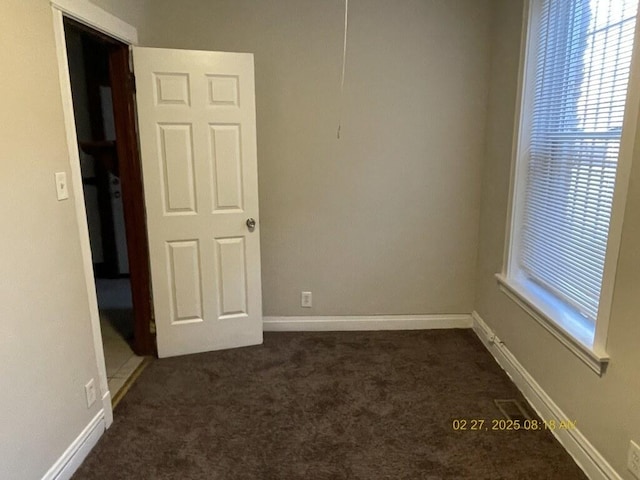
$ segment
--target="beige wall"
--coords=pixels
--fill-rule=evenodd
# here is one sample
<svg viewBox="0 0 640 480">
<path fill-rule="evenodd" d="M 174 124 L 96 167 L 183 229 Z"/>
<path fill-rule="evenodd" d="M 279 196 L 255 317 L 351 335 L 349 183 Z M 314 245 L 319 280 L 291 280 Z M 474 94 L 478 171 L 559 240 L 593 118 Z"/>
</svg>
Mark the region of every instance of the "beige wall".
<svg viewBox="0 0 640 480">
<path fill-rule="evenodd" d="M 0 479 L 40 479 L 102 407 L 100 397 L 90 410 L 86 405 L 84 384 L 94 377 L 99 398 L 99 384 L 73 200 L 58 202 L 55 195 L 54 171 L 70 172 L 63 118 L 50 4 L 44 0 L 3 0 L 0 4 L 0 63 L 2 67 L 0 82 L 0 123 L 2 130 L 0 145 L 0 214 L 3 224 L 0 240 L 0 392 Z"/>
<path fill-rule="evenodd" d="M 632 478 L 625 465 L 629 439 L 640 441 L 640 376 L 637 371 L 640 364 L 640 323 L 637 316 L 640 311 L 640 216 L 640 160 L 635 160 L 628 199 L 607 348 L 612 359 L 607 372 L 600 378 L 503 294 L 499 290 L 493 275 L 501 270 L 505 235 L 514 113 L 515 109 L 522 11 L 522 1 L 496 0 L 494 10 L 492 47 L 491 84 L 487 130 L 487 152 L 483 175 L 476 308 L 482 317 L 544 389 L 571 419 L 576 419 L 582 432 L 624 478 Z M 640 147 L 634 158 L 640 158 Z"/>
<path fill-rule="evenodd" d="M 148 9 L 153 7 L 154 0 L 89 0 L 90 2 L 127 23 L 141 30 L 146 21 Z"/>
<path fill-rule="evenodd" d="M 264 314 L 269 315 L 326 315 L 464 313 L 472 311 L 479 205 L 480 169 L 484 148 L 488 63 L 489 2 L 476 0 L 405 1 L 355 0 L 350 2 L 349 48 L 343 108 L 342 140 L 335 139 L 340 107 L 339 91 L 344 11 L 342 1 L 293 0 L 184 0 L 155 0 L 139 37 L 144 46 L 255 52 Z M 314 309 L 300 309 L 300 291 L 312 290 Z"/>
<path fill-rule="evenodd" d="M 409 3 L 399 10 L 385 3 L 353 2 L 349 73 L 346 89 L 343 140 L 335 140 L 342 17 L 340 6 L 307 2 L 217 2 L 205 13 L 164 1 L 146 13 L 144 1 L 95 0 L 96 5 L 141 28 L 149 14 L 154 26 L 141 29 L 150 45 L 255 51 L 258 69 L 262 199 L 266 314 L 298 314 L 299 289 L 315 291 L 315 313 L 433 313 L 469 311 L 473 298 L 472 272 L 475 250 L 480 164 L 484 134 L 489 19 L 485 1 Z M 63 120 L 50 6 L 47 0 L 5 0 L 0 8 L 2 119 L 1 170 L 5 188 L 0 190 L 2 218 L 6 224 L 1 238 L 0 343 L 2 427 L 0 431 L 0 478 L 41 478 L 101 408 L 99 400 L 88 410 L 83 385 L 91 378 L 98 382 L 73 199 L 56 201 L 53 172 L 70 170 Z M 163 22 L 190 13 L 176 28 Z"/>
<path fill-rule="evenodd" d="M 478 216 L 480 220 L 475 307 L 513 353 L 614 467 L 629 480 L 624 464 L 629 439 L 640 440 L 640 395 L 639 306 L 640 262 L 640 160 L 632 170 L 608 344 L 612 364 L 600 379 L 498 290 L 493 275 L 502 265 L 520 35 L 521 1 L 494 0 L 490 72 L 488 66 L 489 1 L 390 2 L 353 0 L 342 141 L 335 140 L 342 29 L 341 2 L 221 0 L 210 2 L 156 0 L 147 13 L 142 2 L 95 0 L 96 4 L 140 27 L 143 45 L 247 51 L 256 52 L 265 313 L 269 315 L 468 312 L 472 307 Z M 99 403 L 86 409 L 83 384 L 97 375 L 73 201 L 56 202 L 53 173 L 70 170 L 62 116 L 50 7 L 46 0 L 4 0 L 0 7 L 2 124 L 0 214 L 5 224 L 0 239 L 0 344 L 1 386 L 0 478 L 40 478 L 100 409 Z M 487 78 L 490 73 L 490 89 L 481 207 L 479 181 L 484 146 Z M 315 306 L 312 312 L 299 310 L 299 290 L 313 289 Z"/>
</svg>

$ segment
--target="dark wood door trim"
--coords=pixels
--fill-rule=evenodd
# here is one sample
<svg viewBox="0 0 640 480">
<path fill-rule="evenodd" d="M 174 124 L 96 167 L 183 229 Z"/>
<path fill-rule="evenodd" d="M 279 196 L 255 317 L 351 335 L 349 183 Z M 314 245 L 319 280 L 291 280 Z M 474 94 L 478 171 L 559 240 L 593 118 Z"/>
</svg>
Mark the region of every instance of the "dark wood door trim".
<svg viewBox="0 0 640 480">
<path fill-rule="evenodd" d="M 151 323 L 153 314 L 149 264 L 149 257 L 143 185 L 136 124 L 136 115 L 134 93 L 131 80 L 129 47 L 123 44 L 111 45 L 109 51 L 110 74 L 116 135 L 116 145 L 119 164 L 128 252 L 134 315 L 134 336 L 133 349 L 137 355 L 155 355 L 155 340 L 151 330 Z"/>
</svg>

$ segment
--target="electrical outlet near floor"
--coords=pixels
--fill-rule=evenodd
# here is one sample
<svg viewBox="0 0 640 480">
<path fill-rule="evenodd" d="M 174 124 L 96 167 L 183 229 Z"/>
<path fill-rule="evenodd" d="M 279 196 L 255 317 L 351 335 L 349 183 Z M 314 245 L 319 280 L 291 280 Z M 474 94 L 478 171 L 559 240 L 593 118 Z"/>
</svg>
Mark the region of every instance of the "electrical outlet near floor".
<svg viewBox="0 0 640 480">
<path fill-rule="evenodd" d="M 631 441 L 629 446 L 628 455 L 628 461 L 627 465 L 629 470 L 634 474 L 636 478 L 640 479 L 640 447 L 633 441 Z"/>
<path fill-rule="evenodd" d="M 312 292 L 307 292 L 303 291 L 302 293 L 301 291 L 301 307 L 307 308 L 311 308 L 312 306 Z"/>
<path fill-rule="evenodd" d="M 85 391 L 86 395 L 87 405 L 88 408 L 92 406 L 95 403 L 96 399 L 96 395 L 95 384 L 93 379 L 91 379 L 85 386 Z"/>
</svg>

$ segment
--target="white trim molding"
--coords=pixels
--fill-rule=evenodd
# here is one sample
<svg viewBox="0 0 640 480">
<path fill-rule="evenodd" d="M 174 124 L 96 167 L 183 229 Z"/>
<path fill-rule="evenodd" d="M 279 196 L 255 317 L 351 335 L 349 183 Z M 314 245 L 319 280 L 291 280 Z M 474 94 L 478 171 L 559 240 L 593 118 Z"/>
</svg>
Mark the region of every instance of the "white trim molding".
<svg viewBox="0 0 640 480">
<path fill-rule="evenodd" d="M 600 374 L 606 366 L 607 357 L 606 352 L 608 331 L 625 214 L 631 169 L 636 148 L 636 133 L 640 116 L 640 54 L 640 21 L 635 21 L 634 54 L 631 59 L 630 72 L 617 167 L 599 302 L 593 341 L 594 356 L 587 352 L 581 353 L 570 347 L 591 369 Z M 516 104 L 512 142 L 511 163 L 508 202 L 502 270 L 499 275 L 507 279 L 515 278 L 517 261 L 515 261 L 517 254 L 515 246 L 519 243 L 520 217 L 519 212 L 523 207 L 519 192 L 523 192 L 526 173 L 526 169 L 520 159 L 524 154 L 524 139 L 530 134 L 531 120 L 525 113 L 532 110 L 535 72 L 537 67 L 536 61 L 537 47 L 534 34 L 539 28 L 543 0 L 525 0 L 525 5 L 523 9 Z M 521 298 L 517 299 L 512 289 L 502 281 L 502 290 L 522 306 Z M 576 343 L 570 339 L 568 343 Z"/>
<path fill-rule="evenodd" d="M 610 358 L 608 354 L 600 349 L 595 347 L 590 347 L 581 342 L 576 331 L 572 332 L 568 331 L 555 321 L 551 316 L 546 314 L 535 302 L 527 298 L 527 294 L 520 290 L 501 274 L 495 274 L 500 290 L 509 298 L 521 308 L 532 318 L 552 335 L 572 353 L 598 375 L 602 375 L 608 364 Z"/>
<path fill-rule="evenodd" d="M 53 8 L 61 12 L 66 16 L 130 45 L 138 45 L 138 34 L 137 29 L 87 0 L 51 0 L 51 4 Z"/>
<path fill-rule="evenodd" d="M 522 393 L 543 421 L 568 419 L 569 418 L 528 372 L 507 347 L 495 334 L 475 310 L 472 314 L 473 320 L 473 329 L 484 345 Z M 582 433 L 579 428 L 574 429 L 551 430 L 554 436 L 591 480 L 622 480 L 622 478 Z"/>
<path fill-rule="evenodd" d="M 102 400 L 104 415 L 105 428 L 108 429 L 112 425 L 113 421 L 113 413 L 111 393 L 108 389 L 102 396 Z"/>
<path fill-rule="evenodd" d="M 67 53 L 62 12 L 53 6 L 53 23 L 56 47 L 63 113 L 69 158 L 69 167 L 71 175 L 72 197 L 75 206 L 76 218 L 82 258 L 86 292 L 89 308 L 89 320 L 91 324 L 101 398 L 108 392 L 108 386 L 97 299 L 85 203 L 82 184 L 82 179 L 73 105 L 70 76 L 68 68 Z M 106 410 L 111 411 L 111 403 L 105 406 Z M 111 412 L 105 416 L 112 418 Z"/>
<path fill-rule="evenodd" d="M 640 51 L 640 21 L 636 20 L 633 51 L 630 69 L 625 110 L 616 175 L 605 260 L 594 344 L 599 348 L 606 349 L 609 324 L 611 313 L 616 274 L 619 258 L 623 227 L 632 166 L 635 156 L 636 142 L 636 135 L 640 113 L 640 55 L 636 54 Z"/>
<path fill-rule="evenodd" d="M 472 328 L 472 317 L 468 314 L 443 314 L 441 315 L 385 315 L 363 316 L 295 316 L 273 317 L 265 316 L 263 320 L 263 331 L 268 332 L 297 331 L 368 331 L 391 330 L 416 330 L 462 328 Z"/>
<path fill-rule="evenodd" d="M 137 45 L 138 41 L 137 29 L 86 0 L 51 0 L 55 41 L 65 129 L 69 156 L 69 167 L 71 175 L 72 195 L 75 206 L 78 229 L 89 309 L 89 317 L 91 324 L 101 397 L 103 404 L 102 416 L 105 427 L 109 428 L 113 421 L 113 413 L 107 379 L 92 259 L 83 189 L 72 96 L 64 26 L 64 17 L 69 17 L 129 45 Z"/>
<path fill-rule="evenodd" d="M 96 444 L 102 435 L 106 427 L 105 424 L 104 411 L 100 410 L 44 476 L 42 480 L 69 480 Z"/>
</svg>

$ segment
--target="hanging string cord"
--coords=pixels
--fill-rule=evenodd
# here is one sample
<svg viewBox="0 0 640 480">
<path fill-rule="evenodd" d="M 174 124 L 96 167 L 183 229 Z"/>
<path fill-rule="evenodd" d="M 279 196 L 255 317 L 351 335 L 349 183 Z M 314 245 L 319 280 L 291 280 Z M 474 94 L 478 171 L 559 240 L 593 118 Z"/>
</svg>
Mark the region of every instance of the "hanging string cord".
<svg viewBox="0 0 640 480">
<path fill-rule="evenodd" d="M 340 87 L 339 110 L 339 114 L 337 134 L 337 139 L 340 139 L 341 127 L 342 116 L 343 102 L 343 95 L 345 78 L 346 64 L 347 47 L 348 21 L 348 1 L 350 0 L 345 0 L 344 23 L 343 55 L 342 63 L 342 67 Z"/>
</svg>

